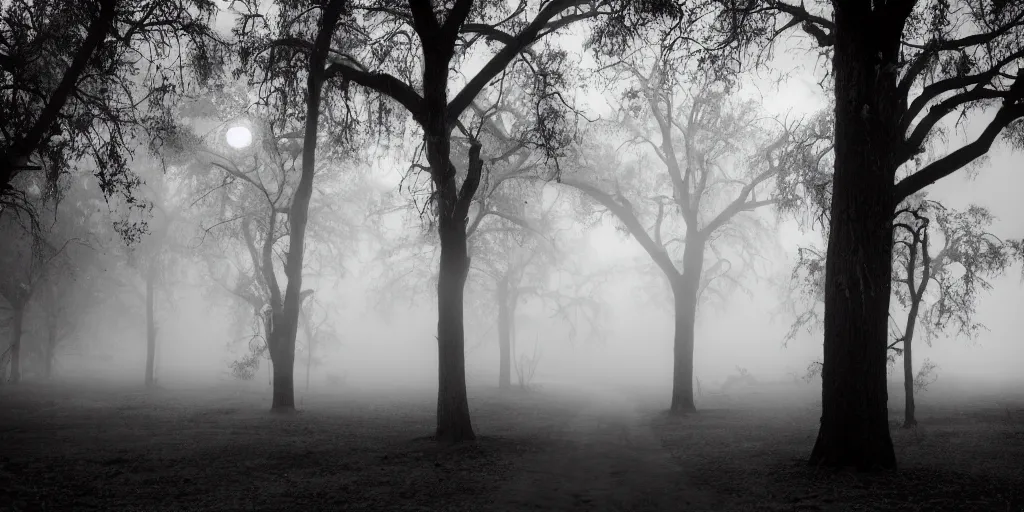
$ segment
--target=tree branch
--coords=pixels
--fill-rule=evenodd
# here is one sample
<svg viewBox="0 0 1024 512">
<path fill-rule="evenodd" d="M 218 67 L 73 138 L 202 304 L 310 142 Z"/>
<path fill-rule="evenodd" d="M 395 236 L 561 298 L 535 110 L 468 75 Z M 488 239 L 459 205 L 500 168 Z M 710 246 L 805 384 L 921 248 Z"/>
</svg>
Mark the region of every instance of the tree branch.
<svg viewBox="0 0 1024 512">
<path fill-rule="evenodd" d="M 507 67 L 510 62 L 525 48 L 536 42 L 541 31 L 557 15 L 571 8 L 589 4 L 590 0 L 553 0 L 540 10 L 536 18 L 524 28 L 521 32 L 486 63 L 483 67 L 448 104 L 449 123 L 454 123 L 468 107 L 486 85 Z M 595 11 L 590 15 L 596 15 Z"/>
<path fill-rule="evenodd" d="M 563 176 L 560 182 L 565 185 L 572 187 L 587 195 L 607 208 L 622 222 L 637 241 L 641 245 L 663 272 L 672 278 L 678 277 L 679 273 L 664 247 L 656 243 L 651 237 L 635 215 L 630 210 L 614 199 L 612 195 L 605 192 L 593 185 L 571 177 Z"/>
<path fill-rule="evenodd" d="M 899 203 L 931 184 L 955 172 L 976 159 L 986 154 L 997 137 L 1009 124 L 1018 119 L 1024 117 L 1024 103 L 1005 102 L 994 118 L 980 135 L 971 143 L 933 162 L 917 172 L 901 180 L 896 186 L 895 201 Z"/>
</svg>

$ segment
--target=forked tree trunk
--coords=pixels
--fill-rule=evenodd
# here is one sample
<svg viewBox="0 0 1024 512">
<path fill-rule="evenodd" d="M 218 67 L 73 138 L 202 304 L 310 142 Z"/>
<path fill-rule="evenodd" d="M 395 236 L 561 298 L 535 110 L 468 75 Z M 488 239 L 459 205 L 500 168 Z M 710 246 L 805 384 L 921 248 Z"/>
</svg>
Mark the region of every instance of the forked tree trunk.
<svg viewBox="0 0 1024 512">
<path fill-rule="evenodd" d="M 899 131 L 899 109 L 895 72 L 899 48 L 899 37 L 894 46 L 880 47 L 879 40 L 888 40 L 862 28 L 871 25 L 870 5 L 843 4 L 835 13 L 837 39 L 834 52 L 836 99 L 835 166 L 826 267 L 823 370 L 822 375 L 822 413 L 819 432 L 809 462 L 830 467 L 855 467 L 862 470 L 895 468 L 896 462 L 888 425 L 886 376 L 888 335 L 887 325 L 891 283 L 892 229 L 897 148 L 903 139 Z"/>
<path fill-rule="evenodd" d="M 695 412 L 693 377 L 696 311 L 698 302 L 699 285 L 703 268 L 704 254 L 704 243 L 695 236 L 688 237 L 684 252 L 682 274 L 670 279 L 673 293 L 675 332 L 674 336 L 673 381 L 670 412 L 677 414 Z"/>
<path fill-rule="evenodd" d="M 436 439 L 443 441 L 456 442 L 475 439 L 469 412 L 465 377 L 464 330 L 464 287 L 470 265 L 464 219 L 453 219 L 445 214 L 439 217 L 439 227 L 441 246 L 440 265 L 438 283 L 438 389 Z"/>
<path fill-rule="evenodd" d="M 19 383 L 21 378 L 20 365 L 20 352 L 23 327 L 24 313 L 24 305 L 14 307 L 12 314 L 11 338 L 10 351 L 10 381 L 13 385 Z"/>
<path fill-rule="evenodd" d="M 504 278 L 498 282 L 496 297 L 498 308 L 499 354 L 499 389 L 511 389 L 511 313 L 508 301 L 508 279 Z"/>
<path fill-rule="evenodd" d="M 156 341 L 157 334 L 154 315 L 155 313 L 154 302 L 156 274 L 155 265 L 150 263 L 151 268 L 147 271 L 146 284 L 146 317 L 147 349 L 145 373 L 145 385 L 151 388 L 154 384 L 154 376 Z"/>
</svg>

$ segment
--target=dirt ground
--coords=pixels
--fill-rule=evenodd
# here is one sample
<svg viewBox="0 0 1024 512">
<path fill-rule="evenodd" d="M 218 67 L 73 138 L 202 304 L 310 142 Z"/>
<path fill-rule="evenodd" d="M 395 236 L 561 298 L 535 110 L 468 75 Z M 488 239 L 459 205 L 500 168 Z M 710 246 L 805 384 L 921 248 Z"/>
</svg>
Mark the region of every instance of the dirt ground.
<svg viewBox="0 0 1024 512">
<path fill-rule="evenodd" d="M 250 392 L 208 391 L 117 391 L 105 387 L 25 385 L 0 389 L 0 510 L 247 510 L 486 511 L 921 510 L 1022 510 L 1024 470 L 1024 403 L 990 405 L 921 411 L 922 427 L 913 432 L 893 431 L 902 471 L 886 477 L 812 471 L 801 464 L 812 444 L 816 420 L 813 406 L 777 402 L 774 407 L 764 407 L 765 399 L 705 401 L 702 413 L 681 419 L 660 414 L 660 400 L 612 389 L 582 391 L 550 388 L 528 393 L 471 392 L 472 414 L 479 441 L 459 446 L 440 446 L 425 437 L 433 428 L 434 396 L 421 392 L 359 393 L 303 396 L 300 414 L 283 417 L 267 414 L 267 396 Z"/>
</svg>

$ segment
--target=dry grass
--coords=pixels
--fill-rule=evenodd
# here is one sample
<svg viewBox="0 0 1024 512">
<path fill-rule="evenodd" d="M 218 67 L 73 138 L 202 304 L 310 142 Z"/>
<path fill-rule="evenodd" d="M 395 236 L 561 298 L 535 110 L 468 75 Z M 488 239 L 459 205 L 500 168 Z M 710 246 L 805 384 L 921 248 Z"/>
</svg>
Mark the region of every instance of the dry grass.
<svg viewBox="0 0 1024 512">
<path fill-rule="evenodd" d="M 953 400 L 931 398 L 918 408 L 919 427 L 908 430 L 898 428 L 903 413 L 894 409 L 890 411 L 893 438 L 900 468 L 896 473 L 874 474 L 813 469 L 805 464 L 816 435 L 819 411 L 815 404 L 762 392 L 757 395 L 722 397 L 706 402 L 698 414 L 681 418 L 658 414 L 652 416 L 653 426 L 664 444 L 687 470 L 695 484 L 706 486 L 723 500 L 721 510 L 798 511 L 1020 511 L 1024 510 L 1024 395 L 977 397 Z"/>
<path fill-rule="evenodd" d="M 496 392 L 476 393 L 471 400 L 476 428 L 488 436 L 470 444 L 444 447 L 425 437 L 433 429 L 433 397 L 422 393 L 391 396 L 364 394 L 346 397 L 307 396 L 304 411 L 285 417 L 268 414 L 263 394 L 219 392 L 119 392 L 109 388 L 25 387 L 0 390 L 0 509 L 5 510 L 365 510 L 381 511 L 444 510 L 484 510 L 488 496 L 522 455 L 544 449 L 542 433 L 575 409 L 570 403 L 543 395 L 500 395 Z"/>
</svg>

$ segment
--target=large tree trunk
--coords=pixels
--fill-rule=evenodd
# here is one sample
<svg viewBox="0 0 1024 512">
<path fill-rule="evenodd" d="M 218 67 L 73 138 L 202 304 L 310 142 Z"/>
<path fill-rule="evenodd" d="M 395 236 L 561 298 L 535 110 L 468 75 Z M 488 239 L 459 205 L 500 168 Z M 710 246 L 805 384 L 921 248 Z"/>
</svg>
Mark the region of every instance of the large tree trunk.
<svg viewBox="0 0 1024 512">
<path fill-rule="evenodd" d="M 423 98 L 424 116 L 420 121 L 423 128 L 427 157 L 434 186 L 438 227 L 441 248 L 438 282 L 438 399 L 435 438 L 440 441 L 453 442 L 475 440 L 469 413 L 465 374 L 464 288 L 470 265 L 467 241 L 467 221 L 469 205 L 476 191 L 482 166 L 479 143 L 473 141 L 469 154 L 469 166 L 460 190 L 457 180 L 457 171 L 451 161 L 451 132 L 455 125 L 449 123 L 447 91 L 449 66 L 453 53 L 453 47 L 446 48 L 442 46 L 424 47 Z"/>
<path fill-rule="evenodd" d="M 21 378 L 20 365 L 20 352 L 23 327 L 24 313 L 24 306 L 16 306 L 13 310 L 13 314 L 11 331 L 10 358 L 10 381 L 13 385 L 19 383 Z"/>
<path fill-rule="evenodd" d="M 438 281 L 438 390 L 436 436 L 438 440 L 455 442 L 475 439 L 469 412 L 465 377 L 464 288 L 470 265 L 464 219 L 453 219 L 449 216 L 440 215 L 439 228 L 441 244 L 440 267 Z"/>
<path fill-rule="evenodd" d="M 496 296 L 498 307 L 499 355 L 499 389 L 509 389 L 511 385 L 511 309 L 509 304 L 508 281 L 507 277 L 499 281 Z"/>
<path fill-rule="evenodd" d="M 289 413 L 295 411 L 294 388 L 295 330 L 292 330 L 290 338 L 287 327 L 283 325 L 288 314 L 285 310 L 274 312 L 270 333 L 268 337 L 268 349 L 271 361 L 268 371 L 272 388 L 272 398 L 271 413 Z"/>
<path fill-rule="evenodd" d="M 696 309 L 698 304 L 699 285 L 703 268 L 704 254 L 704 242 L 696 236 L 688 236 L 684 252 L 682 275 L 670 277 L 674 301 L 674 316 L 675 320 L 673 382 L 670 412 L 678 414 L 696 411 L 694 400 L 693 375 Z"/>
<path fill-rule="evenodd" d="M 145 374 L 145 385 L 151 388 L 154 384 L 154 377 L 156 338 L 157 333 L 154 315 L 155 311 L 154 304 L 156 273 L 155 264 L 151 263 L 146 278 L 146 319 L 147 347 Z"/>
<path fill-rule="evenodd" d="M 888 426 L 886 375 L 888 335 L 887 325 L 891 283 L 892 226 L 897 149 L 903 138 L 899 131 L 899 108 L 895 71 L 898 58 L 898 37 L 895 45 L 881 46 L 890 39 L 862 29 L 871 25 L 870 3 L 861 5 L 844 4 L 836 10 L 837 38 L 834 55 L 836 97 L 835 166 L 826 269 L 821 425 L 809 462 L 814 465 L 863 469 L 895 468 L 896 460 Z"/>
<path fill-rule="evenodd" d="M 271 353 L 273 360 L 271 364 L 272 384 L 272 402 L 271 411 L 277 413 L 289 413 L 295 411 L 294 392 L 294 345 L 289 351 L 287 347 L 280 347 Z"/>
</svg>

